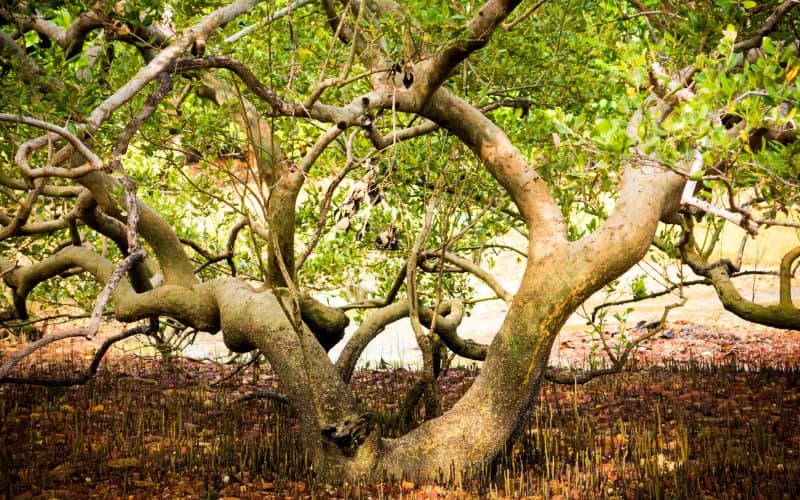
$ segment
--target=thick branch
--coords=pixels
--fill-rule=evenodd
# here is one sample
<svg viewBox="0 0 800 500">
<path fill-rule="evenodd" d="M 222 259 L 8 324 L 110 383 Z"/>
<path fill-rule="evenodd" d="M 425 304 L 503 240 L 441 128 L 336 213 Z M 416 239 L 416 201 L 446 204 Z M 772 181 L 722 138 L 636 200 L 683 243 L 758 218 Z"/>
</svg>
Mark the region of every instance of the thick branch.
<svg viewBox="0 0 800 500">
<path fill-rule="evenodd" d="M 754 48 L 760 46 L 764 37 L 775 29 L 782 18 L 800 3 L 800 0 L 786 0 L 778 6 L 775 10 L 759 28 L 754 36 L 746 40 L 740 41 L 733 46 L 736 52 Z"/>
<path fill-rule="evenodd" d="M 1 31 L 0 32 L 0 54 L 5 58 L 17 61 L 16 68 L 25 82 L 36 84 L 43 93 L 47 94 L 57 89 L 61 90 L 65 86 L 62 82 L 47 75 L 35 61 L 29 57 L 25 50 L 16 43 L 13 38 Z"/>
<path fill-rule="evenodd" d="M 781 306 L 789 307 L 793 307 L 791 288 L 791 271 L 792 265 L 800 256 L 800 246 L 797 246 L 785 254 L 781 261 L 780 270 L 780 302 Z"/>
<path fill-rule="evenodd" d="M 217 307 L 201 284 L 192 289 L 171 285 L 164 285 L 144 293 L 136 293 L 127 278 L 122 278 L 112 295 L 114 300 L 116 318 L 121 321 L 129 322 L 160 315 L 169 316 L 199 330 L 213 332 L 217 331 L 219 327 Z M 25 300 L 30 291 L 40 283 L 75 267 L 79 268 L 92 274 L 98 282 L 104 285 L 108 283 L 115 268 L 113 264 L 103 257 L 84 247 L 67 247 L 37 263 L 17 268 L 4 276 L 7 285 L 14 290 L 15 303 L 20 311 L 20 318 L 25 320 Z"/>
<path fill-rule="evenodd" d="M 415 81 L 414 85 L 423 102 L 436 91 L 449 76 L 455 67 L 472 53 L 485 46 L 494 32 L 520 2 L 519 0 L 489 0 L 468 23 L 466 34 L 448 43 L 430 58 L 420 62 L 415 70 Z"/>
<path fill-rule="evenodd" d="M 476 153 L 490 172 L 510 195 L 530 230 L 533 254 L 547 253 L 552 246 L 566 240 L 566 227 L 562 213 L 553 199 L 548 187 L 535 170 L 522 156 L 520 152 L 510 141 L 504 132 L 479 111 L 445 89 L 439 89 L 422 112 L 423 115 L 455 134 Z"/>
<path fill-rule="evenodd" d="M 338 358 L 336 364 L 336 369 L 344 381 L 349 381 L 360 356 L 369 343 L 373 340 L 389 325 L 409 316 L 410 308 L 407 299 L 384 306 L 367 316 L 345 346 Z M 476 344 L 469 340 L 458 339 L 455 331 L 463 318 L 463 302 L 458 301 L 441 304 L 439 314 L 436 319 L 435 332 L 443 338 L 447 337 L 454 347 L 451 350 L 465 357 L 476 360 Z M 421 323 L 428 327 L 432 326 L 434 313 L 432 309 L 422 306 L 419 311 Z"/>
<path fill-rule="evenodd" d="M 741 295 L 731 279 L 732 270 L 724 262 L 708 265 L 694 248 L 691 234 L 685 233 L 685 240 L 680 246 L 682 260 L 691 267 L 694 272 L 711 280 L 717 294 L 725 309 L 748 321 L 772 327 L 796 330 L 800 330 L 800 312 L 791 301 L 791 293 L 788 283 L 782 279 L 781 293 L 781 302 L 774 305 L 762 305 L 746 299 Z M 792 249 L 782 261 L 781 272 L 781 278 L 794 260 L 797 249 Z M 788 293 L 788 301 L 783 300 Z"/>
</svg>

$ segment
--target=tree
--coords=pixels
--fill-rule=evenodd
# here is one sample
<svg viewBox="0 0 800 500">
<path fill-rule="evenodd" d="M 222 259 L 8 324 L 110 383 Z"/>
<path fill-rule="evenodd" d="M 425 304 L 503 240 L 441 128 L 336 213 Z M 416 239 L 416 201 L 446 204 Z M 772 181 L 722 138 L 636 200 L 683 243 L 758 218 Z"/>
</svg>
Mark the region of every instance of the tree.
<svg viewBox="0 0 800 500">
<path fill-rule="evenodd" d="M 544 379 L 577 383 L 620 369 L 633 344 L 611 358 L 613 365 L 590 372 L 549 371 L 546 363 L 555 337 L 568 317 L 591 295 L 642 259 L 654 243 L 671 257 L 682 259 L 716 288 L 725 306 L 749 320 L 798 329 L 800 314 L 791 299 L 790 284 L 797 248 L 783 258 L 780 304 L 766 307 L 743 300 L 730 281 L 737 268 L 730 261 L 708 262 L 713 253 L 696 242 L 693 220 L 728 221 L 753 233 L 763 226 L 799 227 L 795 221 L 775 219 L 779 212 L 795 213 L 798 173 L 794 127 L 798 45 L 792 14 L 797 2 L 638 2 L 532 3 L 516 15 L 517 1 L 410 3 L 301 0 L 281 8 L 254 0 L 226 2 L 22 2 L 0 8 L 4 93 L 0 229 L 2 275 L 13 302 L 3 317 L 10 324 L 28 319 L 30 300 L 73 296 L 75 304 L 92 311 L 89 327 L 46 336 L 6 360 L 0 371 L 2 381 L 52 384 L 76 382 L 16 378 L 11 369 L 38 346 L 69 336 L 94 336 L 108 308 L 119 322 L 140 323 L 106 342 L 141 333 L 163 340 L 163 321 L 200 331 L 219 332 L 232 352 L 260 351 L 270 362 L 300 419 L 302 441 L 320 475 L 335 478 L 459 475 L 489 463 L 520 430 Z M 360 407 L 346 386 L 359 355 L 387 324 L 408 316 L 423 354 L 422 381 L 408 401 L 424 403 L 426 421 L 399 438 L 384 437 L 374 418 Z M 505 321 L 488 347 L 463 339 L 456 331 L 472 296 L 464 272 L 481 277 L 509 306 Z M 526 268 L 515 294 L 504 290 L 481 263 L 490 258 L 495 237 L 515 229 L 527 237 Z M 442 413 L 434 384 L 450 352 L 484 361 L 480 375 L 454 408 Z M 379 282 L 373 296 L 339 308 L 326 305 L 312 292 L 346 290 L 367 268 Z M 353 309 L 362 322 L 334 364 L 325 352 L 340 341 L 349 320 L 344 311 Z"/>
</svg>

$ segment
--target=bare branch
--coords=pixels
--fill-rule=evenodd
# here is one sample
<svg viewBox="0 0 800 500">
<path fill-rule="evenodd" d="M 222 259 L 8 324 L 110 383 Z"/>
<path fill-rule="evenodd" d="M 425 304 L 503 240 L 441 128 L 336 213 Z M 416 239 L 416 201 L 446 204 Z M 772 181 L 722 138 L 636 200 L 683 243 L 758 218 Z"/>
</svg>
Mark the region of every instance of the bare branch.
<svg viewBox="0 0 800 500">
<path fill-rule="evenodd" d="M 387 326 L 408 316 L 411 311 L 408 300 L 403 300 L 382 307 L 368 315 L 353 334 L 337 359 L 336 368 L 343 380 L 348 381 L 352 375 L 359 357 L 369 343 L 377 337 Z M 456 331 L 463 318 L 463 302 L 458 300 L 441 304 L 439 313 L 436 317 L 436 333 L 449 342 L 448 346 L 453 345 L 451 349 L 458 354 L 471 359 L 482 359 L 478 353 L 481 348 L 480 344 L 471 341 L 458 338 Z M 434 321 L 434 310 L 423 306 L 419 311 L 421 324 L 431 326 Z"/>
<path fill-rule="evenodd" d="M 486 45 L 494 32 L 519 3 L 519 0 L 489 0 L 479 9 L 477 13 L 467 24 L 467 32 L 456 40 L 452 40 L 439 50 L 430 58 L 422 61 L 412 68 L 415 79 L 414 86 L 417 94 L 424 103 L 442 84 L 450 75 L 455 67 L 472 53 L 480 49 Z"/>
<path fill-rule="evenodd" d="M 311 3 L 314 0 L 299 0 L 289 5 L 270 14 L 257 23 L 248 26 L 242 29 L 238 32 L 224 39 L 224 43 L 233 43 L 237 41 L 250 33 L 286 16 L 286 15 Z"/>
<path fill-rule="evenodd" d="M 44 185 L 43 189 L 41 194 L 52 197 L 70 198 L 79 196 L 81 193 L 88 192 L 85 188 L 78 186 L 62 186 Z M 27 191 L 30 187 L 24 180 L 6 175 L 3 171 L 0 170 L 0 185 L 4 186 L 10 189 L 18 191 Z"/>
<path fill-rule="evenodd" d="M 443 305 L 441 313 L 445 313 L 449 308 L 449 313 L 445 316 L 439 315 L 435 330 L 444 344 L 455 354 L 468 359 L 480 361 L 485 360 L 489 346 L 474 341 L 470 339 L 464 339 L 458 335 L 457 329 L 463 318 L 464 312 L 464 303 L 460 300 L 454 300 L 449 303 Z"/>
<path fill-rule="evenodd" d="M 743 228 L 752 235 L 756 235 L 758 231 L 758 226 L 751 218 L 747 216 L 747 212 L 742 209 L 737 210 L 738 214 L 715 206 L 704 200 L 699 199 L 694 196 L 694 192 L 698 181 L 691 177 L 702 171 L 703 163 L 703 157 L 701 152 L 698 148 L 695 152 L 694 159 L 690 167 L 689 174 L 689 179 L 685 184 L 681 198 L 681 203 L 685 206 L 694 207 L 722 218 L 731 222 Z"/>
<path fill-rule="evenodd" d="M 781 261 L 780 268 L 780 304 L 785 307 L 793 307 L 791 288 L 791 269 L 792 265 L 800 256 L 800 246 L 797 246 L 785 254 Z"/>
<path fill-rule="evenodd" d="M 89 196 L 83 196 L 83 200 L 79 200 L 77 205 L 56 219 L 40 222 L 29 222 L 22 225 L 18 225 L 11 233 L 13 235 L 23 235 L 46 234 L 70 227 L 80 215 L 83 208 L 84 203 L 88 201 Z M 21 214 L 19 210 L 14 218 L 10 217 L 5 211 L 0 210 L 0 226 L 8 227 L 19 223 L 14 220 L 19 218 Z M 25 199 L 20 205 L 20 209 L 26 209 L 28 203 Z M 46 194 L 43 189 L 39 194 Z M 0 234 L 0 240 L 5 239 Z"/>
<path fill-rule="evenodd" d="M 800 310 L 791 302 L 790 289 L 783 278 L 788 275 L 791 264 L 796 258 L 795 254 L 797 249 L 790 251 L 782 262 L 781 271 L 781 299 L 778 304 L 764 305 L 743 298 L 731 279 L 733 272 L 732 265 L 729 261 L 723 260 L 709 265 L 695 248 L 691 228 L 689 224 L 684 230 L 684 238 L 679 247 L 682 259 L 696 273 L 709 279 L 725 309 L 748 321 L 778 328 L 800 330 Z"/>
<path fill-rule="evenodd" d="M 800 0 L 786 0 L 779 5 L 775 10 L 759 28 L 754 36 L 746 40 L 741 41 L 734 44 L 734 51 L 741 51 L 751 49 L 760 46 L 764 37 L 775 29 L 782 18 L 799 4 Z"/>
<path fill-rule="evenodd" d="M 445 252 L 435 251 L 426 251 L 419 254 L 419 259 L 423 260 L 443 257 L 448 262 L 479 278 L 494 291 L 497 296 L 507 303 L 510 303 L 513 299 L 513 294 L 504 289 L 502 285 L 491 273 L 477 264 L 469 260 L 449 252 Z"/>
<path fill-rule="evenodd" d="M 96 373 L 100 363 L 111 346 L 118 342 L 134 336 L 143 334 L 152 335 L 157 331 L 158 325 L 157 319 L 151 319 L 147 324 L 139 325 L 124 331 L 121 333 L 107 338 L 96 351 L 91 363 L 86 372 L 71 378 L 61 379 L 46 379 L 31 377 L 16 377 L 7 375 L 8 371 L 3 369 L 10 360 L 0 368 L 0 383 L 8 383 L 45 386 L 48 387 L 64 387 L 84 384 L 93 377 Z M 37 349 L 55 341 L 61 339 L 55 339 L 40 345 Z M 20 360 L 31 354 L 32 350 L 24 355 Z M 67 338 L 80 335 L 70 335 L 62 338 Z"/>
<path fill-rule="evenodd" d="M 137 232 L 139 217 L 136 202 L 135 187 L 129 178 L 126 184 L 125 197 L 128 217 L 127 232 L 128 249 L 130 253 L 122 261 L 109 277 L 103 289 L 99 295 L 92 313 L 88 332 L 88 336 L 95 336 L 99 328 L 105 306 L 123 277 L 132 267 L 145 258 L 145 252 L 138 243 Z"/>
<path fill-rule="evenodd" d="M 53 22 L 45 19 L 38 14 L 31 17 L 15 16 L 12 12 L 3 8 L 0 12 L 4 17 L 12 19 L 19 25 L 22 32 L 32 29 L 43 38 L 53 41 L 66 50 L 65 56 L 67 59 L 81 52 L 86 36 L 93 30 L 103 26 L 103 19 L 99 12 L 93 10 L 80 15 L 66 31 Z"/>
<path fill-rule="evenodd" d="M 191 289 L 164 283 L 157 288 L 137 294 L 128 280 L 122 278 L 113 292 L 116 319 L 131 322 L 153 316 L 170 316 L 187 325 L 203 331 L 217 331 L 219 327 L 219 318 L 217 305 L 205 287 L 196 286 Z M 3 277 L 7 285 L 14 290 L 15 305 L 22 320 L 27 318 L 25 303 L 28 293 L 40 283 L 71 269 L 79 268 L 92 274 L 98 282 L 105 286 L 116 268 L 111 262 L 86 247 L 69 246 L 31 265 L 17 267 Z"/>
<path fill-rule="evenodd" d="M 423 364 L 422 371 L 426 412 L 426 417 L 431 418 L 438 415 L 441 410 L 439 405 L 437 388 L 435 382 L 433 348 L 431 336 L 425 333 L 420 322 L 420 315 L 417 291 L 416 272 L 420 254 L 431 232 L 433 223 L 433 216 L 441 195 L 441 187 L 445 176 L 443 170 L 436 186 L 427 203 L 422 228 L 410 253 L 406 271 L 406 287 L 408 295 L 410 322 L 422 355 Z M 455 147 L 454 154 L 459 149 Z"/>
<path fill-rule="evenodd" d="M 298 166 L 304 174 L 308 174 L 311 168 L 319 157 L 335 139 L 345 131 L 338 125 L 330 128 L 322 135 L 319 138 L 312 147 L 301 160 Z"/>
<path fill-rule="evenodd" d="M 143 123 L 152 116 L 159 104 L 167 95 L 172 89 L 173 84 L 171 75 L 165 72 L 158 75 L 158 84 L 156 89 L 146 100 L 144 105 L 136 116 L 129 122 L 118 136 L 113 148 L 112 154 L 113 168 L 122 170 L 121 157 L 126 153 L 130 140 Z"/>
<path fill-rule="evenodd" d="M 506 31 L 510 31 L 512 29 L 520 23 L 524 21 L 539 9 L 543 5 L 546 3 L 546 0 L 539 0 L 525 12 L 517 17 L 511 21 L 507 22 L 501 24 L 501 28 Z"/>
<path fill-rule="evenodd" d="M 181 243 L 188 245 L 206 260 L 195 272 L 198 273 L 210 265 L 223 260 L 227 261 L 231 271 L 232 276 L 236 276 L 236 269 L 233 260 L 235 245 L 237 237 L 240 231 L 249 224 L 247 218 L 241 218 L 232 227 L 228 239 L 225 252 L 215 255 L 195 242 L 186 238 L 180 238 Z"/>
<path fill-rule="evenodd" d="M 389 69 L 377 69 L 361 73 L 351 77 L 343 77 L 327 79 L 316 83 L 312 89 L 310 94 L 303 103 L 302 106 L 306 108 L 311 108 L 319 99 L 324 91 L 329 88 L 344 86 L 377 73 L 388 73 Z"/>
<path fill-rule="evenodd" d="M 165 48 L 124 85 L 92 111 L 87 121 L 89 132 L 93 132 L 117 109 L 139 92 L 144 86 L 166 70 L 180 55 L 184 53 L 199 40 L 203 41 L 207 39 L 214 30 L 253 8 L 261 0 L 236 0 L 230 4 L 220 8 L 205 16 L 194 26 L 183 31 L 172 44 Z"/>
<path fill-rule="evenodd" d="M 71 132 L 65 128 L 40 120 L 33 118 L 15 114 L 0 113 L 0 121 L 22 123 L 55 133 L 68 141 L 82 156 L 88 160 L 92 167 L 90 171 L 103 169 L 103 162 L 79 139 Z M 28 177 L 36 177 L 42 175 L 36 175 L 33 170 Z"/>
<path fill-rule="evenodd" d="M 611 366 L 598 369 L 590 370 L 559 369 L 550 367 L 546 370 L 544 377 L 548 381 L 559 384 L 574 384 L 581 385 L 599 377 L 620 372 L 626 365 L 631 353 L 636 348 L 644 342 L 648 340 L 661 330 L 658 326 L 653 328 L 645 328 L 645 332 L 632 341 L 628 343 L 618 356 L 613 355 L 602 334 L 600 339 L 603 340 L 603 346 L 612 362 Z M 665 313 L 670 309 L 665 309 Z"/>
<path fill-rule="evenodd" d="M 301 103 L 287 103 L 273 90 L 261 83 L 248 67 L 240 62 L 224 56 L 209 57 L 177 60 L 170 69 L 174 72 L 185 72 L 199 69 L 216 68 L 225 68 L 235 73 L 245 84 L 247 88 L 271 107 L 273 116 L 307 117 L 328 123 L 333 123 L 344 129 L 352 125 L 360 125 L 360 117 L 364 112 L 373 107 L 388 107 L 392 104 L 390 98 L 384 91 L 374 91 L 354 99 L 349 105 L 342 107 L 326 105 L 315 102 L 312 106 L 308 107 Z"/>
<path fill-rule="evenodd" d="M 394 131 L 384 136 L 374 127 L 371 117 L 365 115 L 361 124 L 373 145 L 378 150 L 382 150 L 400 142 L 422 136 L 435 131 L 441 128 L 435 123 L 430 121 L 419 125 Z"/>
<path fill-rule="evenodd" d="M 20 201 L 16 216 L 0 229 L 0 242 L 17 233 L 20 227 L 24 226 L 33 208 L 33 206 L 42 190 L 44 183 L 44 179 L 36 179 L 34 188 L 29 191 L 24 200 Z"/>
<path fill-rule="evenodd" d="M 37 350 L 51 343 L 68 338 L 79 337 L 87 337 L 85 331 L 80 330 L 78 331 L 70 331 L 60 332 L 45 336 L 38 340 L 30 343 L 9 357 L 0 367 L 0 381 L 4 380 L 8 373 L 23 359 Z"/>
</svg>

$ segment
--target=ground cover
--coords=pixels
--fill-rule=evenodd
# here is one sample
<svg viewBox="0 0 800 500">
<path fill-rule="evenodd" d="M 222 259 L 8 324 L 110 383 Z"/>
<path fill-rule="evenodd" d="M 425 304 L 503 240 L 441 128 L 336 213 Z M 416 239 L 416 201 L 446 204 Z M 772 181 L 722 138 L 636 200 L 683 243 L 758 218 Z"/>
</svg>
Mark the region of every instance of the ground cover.
<svg viewBox="0 0 800 500">
<path fill-rule="evenodd" d="M 287 406 L 277 397 L 246 399 L 258 390 L 281 394 L 281 386 L 265 366 L 224 365 L 176 359 L 166 365 L 161 359 L 114 351 L 95 377 L 82 387 L 44 388 L 7 385 L 0 388 L 0 493 L 1 498 L 250 498 L 343 497 L 470 498 L 478 496 L 548 498 L 795 498 L 800 489 L 800 334 L 763 328 L 730 332 L 721 325 L 700 326 L 682 322 L 671 324 L 642 349 L 630 370 L 580 386 L 546 385 L 517 443 L 500 458 L 497 468 L 473 471 L 462 482 L 436 485 L 417 483 L 412 477 L 387 479 L 383 484 L 327 484 L 317 481 L 296 441 L 297 425 Z M 351 383 L 362 403 L 388 430 L 405 425 L 399 418 L 407 389 L 417 381 L 417 374 L 402 367 L 357 372 Z M 23 370 L 44 377 L 58 377 L 82 369 L 93 354 L 84 341 L 45 350 Z M 449 406 L 464 392 L 478 369 L 463 367 L 446 371 L 438 381 Z M 575 347 L 575 352 L 585 352 L 581 336 L 560 339 Z M 2 343 L 4 352 L 13 351 L 17 343 L 9 338 Z M 685 362 L 675 354 L 687 350 L 697 353 Z"/>
</svg>

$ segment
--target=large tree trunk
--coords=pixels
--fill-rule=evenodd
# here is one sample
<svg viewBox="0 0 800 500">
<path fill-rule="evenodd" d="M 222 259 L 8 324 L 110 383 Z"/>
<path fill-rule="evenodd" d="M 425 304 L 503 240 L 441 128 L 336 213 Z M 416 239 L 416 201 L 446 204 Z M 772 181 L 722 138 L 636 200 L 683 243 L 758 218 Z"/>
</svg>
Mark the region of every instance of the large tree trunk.
<svg viewBox="0 0 800 500">
<path fill-rule="evenodd" d="M 167 315 L 197 329 L 214 332 L 221 328 L 226 345 L 236 353 L 259 349 L 269 361 L 300 420 L 302 443 L 319 476 L 337 480 L 404 476 L 424 479 L 455 478 L 489 464 L 519 432 L 537 397 L 555 337 L 571 313 L 595 291 L 624 272 L 646 253 L 660 218 L 673 210 L 682 178 L 662 169 L 628 169 L 615 211 L 598 231 L 578 242 L 567 242 L 565 221 L 546 184 L 502 130 L 472 106 L 441 86 L 455 67 L 472 52 L 486 44 L 492 32 L 519 1 L 489 1 L 467 25 L 468 33 L 413 66 L 416 84 L 400 85 L 377 70 L 389 64 L 371 51 L 379 45 L 361 45 L 361 57 L 374 72 L 372 92 L 339 109 L 312 105 L 318 118 L 329 118 L 334 133 L 325 133 L 299 165 L 285 159 L 269 126 L 252 105 L 206 78 L 218 91 L 217 101 L 243 103 L 237 118 L 247 131 L 258 160 L 259 181 L 270 190 L 265 216 L 269 254 L 264 286 L 258 289 L 235 277 L 200 284 L 176 234 L 159 215 L 141 202 L 139 233 L 150 246 L 164 276 L 164 283 L 151 290 L 124 279 L 113 293 L 117 317 L 125 322 Z M 455 135 L 476 154 L 513 201 L 529 230 L 528 264 L 503 325 L 492 342 L 481 373 L 463 398 L 449 411 L 397 439 L 384 439 L 368 414 L 360 408 L 325 351 L 319 332 L 340 338 L 347 318 L 297 294 L 294 288 L 294 258 L 295 206 L 309 166 L 345 128 L 361 123 L 366 113 L 381 108 L 421 115 Z M 7 273 L 4 278 L 21 302 L 37 283 L 76 266 L 92 274 L 105 285 L 115 269 L 111 262 L 85 247 L 69 247 L 40 262 Z M 120 183 L 107 173 L 97 171 L 79 179 L 108 220 L 88 221 L 113 236 L 127 219 L 116 196 Z M 140 88 L 164 70 L 198 38 L 192 31 L 162 52 L 126 88 Z M 240 0 L 200 23 L 203 31 L 232 19 L 236 12 L 254 6 L 255 0 Z M 91 133 L 125 100 L 106 101 L 90 117 Z M 326 12 L 332 11 L 332 2 L 325 1 Z"/>
<path fill-rule="evenodd" d="M 264 354 L 281 383 L 300 421 L 302 443 L 318 474 L 323 477 L 336 478 L 364 475 L 374 461 L 374 448 L 364 445 L 364 441 L 375 442 L 369 420 L 358 408 L 354 399 L 327 356 L 326 352 L 308 327 L 302 321 L 290 319 L 296 316 L 294 303 L 288 295 L 277 294 L 271 290 L 256 290 L 242 280 L 233 278 L 215 281 L 212 293 L 219 307 L 221 327 L 226 346 L 235 352 L 247 352 L 257 348 Z"/>
<path fill-rule="evenodd" d="M 427 422 L 404 437 L 387 443 L 380 469 L 391 475 L 418 475 L 431 479 L 456 476 L 487 466 L 519 432 L 537 396 L 555 337 L 571 313 L 594 292 L 623 273 L 644 256 L 654 235 L 660 217 L 674 208 L 674 196 L 682 182 L 679 176 L 666 172 L 628 169 L 620 199 L 613 214 L 600 230 L 584 240 L 571 243 L 552 243 L 544 255 L 531 255 L 519 289 L 502 326 L 493 341 L 480 374 L 466 394 L 454 407 L 440 418 Z"/>
<path fill-rule="evenodd" d="M 270 361 L 300 418 L 303 442 L 319 473 L 328 477 L 409 477 L 433 480 L 443 477 L 453 479 L 487 466 L 518 433 L 536 400 L 554 339 L 569 315 L 595 291 L 624 272 L 646 254 L 661 215 L 673 207 L 669 202 L 682 179 L 668 172 L 629 169 L 616 210 L 600 230 L 579 242 L 552 242 L 548 248 L 531 244 L 537 255 L 530 255 L 526 270 L 502 327 L 493 340 L 481 373 L 466 394 L 451 410 L 397 439 L 382 439 L 366 414 L 359 408 L 312 332 L 302 323 L 291 322 L 294 308 L 290 298 L 270 291 L 257 291 L 238 279 L 216 281 L 212 292 L 219 306 L 221 324 L 226 344 L 234 351 L 261 350 Z"/>
</svg>

